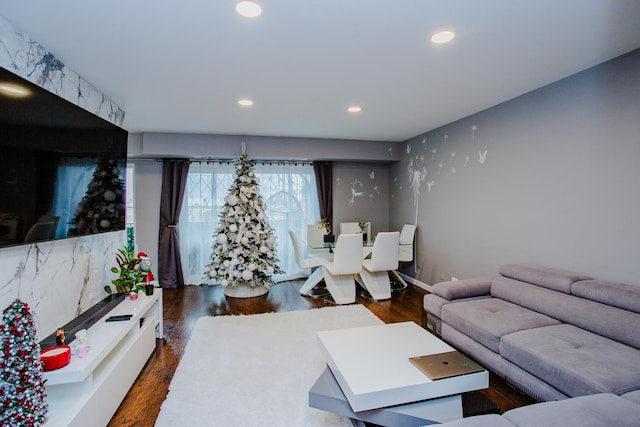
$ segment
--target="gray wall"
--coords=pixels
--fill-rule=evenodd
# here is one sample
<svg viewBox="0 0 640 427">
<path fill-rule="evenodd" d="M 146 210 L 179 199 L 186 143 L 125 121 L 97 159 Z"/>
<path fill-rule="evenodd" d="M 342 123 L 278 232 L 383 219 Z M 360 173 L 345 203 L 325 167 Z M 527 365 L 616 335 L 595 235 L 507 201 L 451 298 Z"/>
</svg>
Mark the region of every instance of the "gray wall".
<svg viewBox="0 0 640 427">
<path fill-rule="evenodd" d="M 333 200 L 333 233 L 338 235 L 340 222 L 357 222 L 362 220 L 371 222 L 371 232 L 372 236 L 381 231 L 389 231 L 389 211 L 388 206 L 389 194 L 388 190 L 389 172 L 389 165 L 378 163 L 336 163 L 334 167 Z"/>
<path fill-rule="evenodd" d="M 390 214 L 392 228 L 414 220 L 417 211 L 418 237 L 417 277 L 429 285 L 449 276 L 466 277 L 496 273 L 500 264 L 512 262 L 532 262 L 586 273 L 598 278 L 640 285 L 640 167 L 640 49 L 631 53 L 474 115 L 406 141 L 401 162 L 393 165 L 390 174 Z"/>
<path fill-rule="evenodd" d="M 161 191 L 162 163 L 152 160 L 137 160 L 129 162 L 134 164 L 135 181 L 134 198 L 135 220 L 135 232 L 136 250 L 145 252 L 150 256 L 152 263 L 152 271 L 157 272 L 159 224 L 159 211 Z"/>
</svg>

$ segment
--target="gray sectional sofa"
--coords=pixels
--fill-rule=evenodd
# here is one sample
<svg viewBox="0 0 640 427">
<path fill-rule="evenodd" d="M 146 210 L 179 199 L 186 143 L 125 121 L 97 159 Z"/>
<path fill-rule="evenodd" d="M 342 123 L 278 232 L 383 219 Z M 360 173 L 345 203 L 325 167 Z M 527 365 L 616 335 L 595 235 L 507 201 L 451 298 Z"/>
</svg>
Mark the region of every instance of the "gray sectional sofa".
<svg viewBox="0 0 640 427">
<path fill-rule="evenodd" d="M 522 391 L 540 401 L 562 400 L 572 397 L 600 394 L 626 395 L 640 389 L 640 287 L 596 280 L 579 274 L 533 265 L 511 264 L 502 266 L 497 277 L 460 280 L 435 284 L 424 299 L 427 328 L 458 349 L 466 353 Z"/>
<path fill-rule="evenodd" d="M 622 396 L 606 393 L 583 396 L 559 401 L 539 403 L 510 410 L 501 415 L 484 415 L 461 419 L 442 424 L 442 427 L 613 427 L 638 427 L 640 423 L 640 396 L 637 391 Z"/>
</svg>

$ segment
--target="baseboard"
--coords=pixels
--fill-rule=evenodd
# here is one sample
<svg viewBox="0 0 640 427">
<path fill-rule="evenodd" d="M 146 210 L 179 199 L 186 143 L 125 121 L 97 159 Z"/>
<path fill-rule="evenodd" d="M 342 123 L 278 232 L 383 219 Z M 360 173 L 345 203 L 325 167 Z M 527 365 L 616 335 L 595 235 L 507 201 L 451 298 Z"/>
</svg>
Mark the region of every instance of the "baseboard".
<svg viewBox="0 0 640 427">
<path fill-rule="evenodd" d="M 431 292 L 432 286 L 425 283 L 424 283 L 417 279 L 407 275 L 401 272 L 398 272 L 401 277 L 408 283 L 410 283 L 423 289 L 430 292 Z"/>
</svg>

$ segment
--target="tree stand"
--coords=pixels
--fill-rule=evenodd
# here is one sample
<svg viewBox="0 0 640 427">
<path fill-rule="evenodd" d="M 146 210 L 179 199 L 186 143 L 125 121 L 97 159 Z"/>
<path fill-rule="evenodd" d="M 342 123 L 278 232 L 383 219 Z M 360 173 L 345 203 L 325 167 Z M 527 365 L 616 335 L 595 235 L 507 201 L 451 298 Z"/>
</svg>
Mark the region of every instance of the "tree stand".
<svg viewBox="0 0 640 427">
<path fill-rule="evenodd" d="M 234 286 L 230 285 L 224 288 L 224 292 L 225 296 L 229 297 L 238 298 L 248 298 L 255 297 L 267 294 L 269 292 L 269 288 L 265 286 L 261 286 L 253 287 L 242 285 L 238 285 Z"/>
</svg>

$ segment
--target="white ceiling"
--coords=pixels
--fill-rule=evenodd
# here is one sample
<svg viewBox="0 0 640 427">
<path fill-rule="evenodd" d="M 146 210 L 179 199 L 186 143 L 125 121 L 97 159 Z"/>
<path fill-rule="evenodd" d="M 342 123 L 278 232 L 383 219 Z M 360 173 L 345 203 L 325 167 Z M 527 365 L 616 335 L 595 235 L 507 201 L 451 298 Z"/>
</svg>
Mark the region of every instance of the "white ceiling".
<svg viewBox="0 0 640 427">
<path fill-rule="evenodd" d="M 401 141 L 484 109 L 640 47 L 640 0 L 260 0 L 265 13 L 253 21 L 234 14 L 234 0 L 115 0 L 103 1 L 71 0 L 0 0 L 0 14 L 40 43 L 126 110 L 124 126 L 128 131 L 206 133 Z M 458 36 L 447 46 L 434 46 L 429 41 L 430 34 L 445 27 L 455 30 Z M 244 109 L 236 104 L 241 96 L 254 99 L 254 107 Z M 360 104 L 364 110 L 356 115 L 345 112 L 350 104 Z"/>
</svg>

